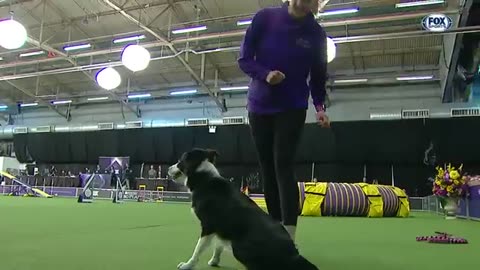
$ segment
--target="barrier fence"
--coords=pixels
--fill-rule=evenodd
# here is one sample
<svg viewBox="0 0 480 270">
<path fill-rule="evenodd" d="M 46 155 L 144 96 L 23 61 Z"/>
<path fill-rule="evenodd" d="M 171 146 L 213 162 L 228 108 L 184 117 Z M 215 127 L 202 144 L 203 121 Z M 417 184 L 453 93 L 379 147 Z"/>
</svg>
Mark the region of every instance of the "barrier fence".
<svg viewBox="0 0 480 270">
<path fill-rule="evenodd" d="M 435 196 L 429 196 L 425 197 L 409 197 L 410 207 L 411 211 L 424 211 L 431 212 L 443 215 L 444 213 L 440 204 L 440 200 Z M 457 213 L 457 217 L 467 219 L 473 220 L 480 221 L 480 199 L 475 196 L 471 196 L 468 198 L 460 200 L 459 204 L 459 208 Z"/>
<path fill-rule="evenodd" d="M 187 192 L 163 191 L 141 190 L 125 190 L 124 201 L 138 201 L 139 197 L 155 200 L 159 199 L 166 202 L 191 202 L 191 194 Z M 49 187 L 37 186 L 39 187 L 34 187 L 56 197 L 77 198 L 82 192 L 83 188 L 65 187 Z M 93 196 L 95 199 L 106 200 L 112 200 L 114 196 L 115 191 L 111 189 L 94 189 Z M 11 185 L 6 185 L 4 186 L 0 186 L 0 195 L 9 195 L 15 186 Z"/>
<path fill-rule="evenodd" d="M 159 200 L 166 202 L 190 202 L 191 198 L 191 194 L 187 192 L 165 191 L 139 190 L 127 190 L 124 197 L 124 201 L 138 201 L 139 197 L 155 200 L 161 199 Z M 471 189 L 471 194 L 469 198 L 461 200 L 459 206 L 458 217 L 467 219 L 480 221 L 480 188 Z M 409 200 L 411 211 L 425 211 L 444 215 L 439 200 L 436 196 L 428 196 L 426 197 L 410 197 Z M 37 188 L 51 195 L 58 197 L 77 197 L 82 192 L 82 188 L 68 187 L 51 187 L 38 186 Z M 93 194 L 95 199 L 112 200 L 115 193 L 113 189 L 95 189 Z M 8 195 L 12 190 L 14 186 L 10 185 L 0 186 L 0 195 Z"/>
<path fill-rule="evenodd" d="M 82 187 L 83 179 L 87 179 L 92 174 L 82 174 L 78 176 L 17 176 L 17 180 L 18 180 L 30 186 L 43 187 L 64 187 L 73 188 Z M 181 187 L 179 187 L 171 180 L 163 178 L 134 178 L 129 181 L 132 188 L 137 189 L 139 185 L 146 185 L 146 190 L 156 190 L 157 186 L 161 186 L 169 190 L 180 191 Z M 103 180 L 101 186 L 96 187 L 105 187 L 110 186 L 111 174 L 95 174 Z M 5 178 L 5 185 L 12 185 L 12 180 L 8 178 Z"/>
</svg>

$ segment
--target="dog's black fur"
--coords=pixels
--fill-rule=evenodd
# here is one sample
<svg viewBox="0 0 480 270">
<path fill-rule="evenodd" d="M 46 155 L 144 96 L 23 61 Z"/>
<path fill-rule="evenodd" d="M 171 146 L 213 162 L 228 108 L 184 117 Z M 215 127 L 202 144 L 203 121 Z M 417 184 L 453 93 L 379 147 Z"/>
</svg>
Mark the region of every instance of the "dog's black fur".
<svg viewBox="0 0 480 270">
<path fill-rule="evenodd" d="M 247 196 L 239 191 L 231 182 L 217 174 L 208 170 L 202 171 L 197 170 L 206 159 L 214 165 L 218 154 L 218 152 L 211 150 L 195 149 L 182 155 L 176 166 L 187 178 L 186 184 L 192 193 L 192 207 L 201 224 L 201 237 L 214 234 L 221 239 L 231 242 L 233 256 L 249 270 L 314 270 L 319 269 L 301 256 L 288 233 L 281 224 L 274 220 L 260 208 Z"/>
</svg>

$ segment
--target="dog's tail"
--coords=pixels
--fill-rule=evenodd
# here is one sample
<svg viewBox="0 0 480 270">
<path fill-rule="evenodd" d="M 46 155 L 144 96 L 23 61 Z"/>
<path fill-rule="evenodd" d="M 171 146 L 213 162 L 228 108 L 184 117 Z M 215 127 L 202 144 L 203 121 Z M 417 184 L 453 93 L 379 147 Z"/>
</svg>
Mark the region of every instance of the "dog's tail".
<svg viewBox="0 0 480 270">
<path fill-rule="evenodd" d="M 305 258 L 303 256 L 299 255 L 292 261 L 291 266 L 293 266 L 288 269 L 303 270 L 318 270 L 318 268 L 313 264 Z"/>
</svg>

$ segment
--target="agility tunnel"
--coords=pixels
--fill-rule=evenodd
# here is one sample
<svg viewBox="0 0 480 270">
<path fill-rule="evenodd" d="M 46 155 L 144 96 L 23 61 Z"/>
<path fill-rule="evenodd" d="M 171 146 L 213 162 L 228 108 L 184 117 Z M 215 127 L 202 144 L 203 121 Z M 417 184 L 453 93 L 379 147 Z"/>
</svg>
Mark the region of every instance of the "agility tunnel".
<svg viewBox="0 0 480 270">
<path fill-rule="evenodd" d="M 267 208 L 264 196 L 263 194 L 250 194 L 249 196 L 258 206 L 266 211 L 267 209 Z"/>
<path fill-rule="evenodd" d="M 374 185 L 363 183 L 352 184 L 346 183 L 323 183 L 299 183 L 300 201 L 300 205 L 299 214 L 303 216 L 328 216 L 373 217 L 408 217 L 410 213 L 410 208 L 408 198 L 404 190 L 393 186 Z M 249 195 L 261 208 L 266 210 L 266 205 L 263 195 L 255 194 Z"/>
</svg>

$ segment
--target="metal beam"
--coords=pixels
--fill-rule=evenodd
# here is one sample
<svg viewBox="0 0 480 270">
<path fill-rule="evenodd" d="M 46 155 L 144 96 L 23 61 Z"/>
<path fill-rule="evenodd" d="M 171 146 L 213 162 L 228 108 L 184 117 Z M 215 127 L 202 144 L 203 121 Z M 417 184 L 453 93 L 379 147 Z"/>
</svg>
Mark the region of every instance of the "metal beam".
<svg viewBox="0 0 480 270">
<path fill-rule="evenodd" d="M 46 1 L 48 6 L 61 18 L 64 20 L 69 20 L 69 19 L 64 16 L 65 12 L 64 12 L 52 2 L 49 0 L 44 0 Z M 90 38 L 90 36 L 87 32 L 82 29 L 77 25 L 76 21 L 70 20 L 70 21 L 70 25 L 74 27 L 80 32 L 87 37 Z M 41 40 L 41 42 L 46 42 L 43 40 Z M 70 43 L 70 40 L 69 41 Z"/>
<path fill-rule="evenodd" d="M 169 0 L 170 6 L 174 13 L 175 17 L 181 21 L 187 21 L 188 19 L 182 7 L 180 6 L 177 7 L 173 1 Z M 218 74 L 218 77 L 225 82 L 229 83 L 228 82 L 223 72 L 219 69 L 217 64 L 213 61 L 209 55 L 202 55 L 203 58 L 205 56 L 208 61 L 212 66 L 215 70 L 215 74 Z M 205 49 L 204 46 L 199 45 L 200 50 L 201 49 Z M 206 11 L 206 8 L 203 3 L 204 2 L 200 2 Z M 187 49 L 189 45 L 189 43 L 188 42 L 187 45 Z M 197 12 L 197 19 L 199 18 Z"/>
<path fill-rule="evenodd" d="M 453 97 L 454 93 L 454 78 L 457 71 L 458 62 L 461 50 L 463 46 L 463 33 L 459 33 L 455 38 L 455 43 L 450 61 L 450 64 L 448 68 L 448 72 L 446 80 L 445 87 L 443 90 L 442 102 L 445 103 L 455 102 Z M 463 9 L 461 13 L 458 27 L 464 27 L 467 23 L 471 8 L 473 4 L 473 0 L 466 0 Z"/>
<path fill-rule="evenodd" d="M 12 90 L 7 92 L 10 92 L 11 93 L 6 93 L 7 91 L 9 89 L 1 89 L 2 95 L 2 96 L 0 99 L 0 105 L 5 105 L 9 106 L 16 103 L 15 102 L 16 98 L 14 97 L 12 97 L 11 92 L 13 92 L 17 92 L 12 89 L 9 90 Z M 1 113 L 1 109 L 0 111 Z"/>
<path fill-rule="evenodd" d="M 59 111 L 59 110 L 50 104 L 50 103 L 39 99 L 38 102 L 45 105 L 67 120 L 68 121 L 70 121 L 71 118 L 70 115 Z M 7 83 L 35 100 L 37 100 L 36 96 L 34 94 L 13 82 L 9 81 L 4 81 Z"/>
<path fill-rule="evenodd" d="M 13 0 L 11 1 L 1 1 L 0 4 L 0 8 L 2 8 L 16 5 L 21 4 L 23 4 L 29 2 L 33 2 L 36 0 Z"/>
<path fill-rule="evenodd" d="M 358 36 L 352 36 L 348 38 L 336 40 L 337 43 L 344 43 L 379 40 L 392 39 L 409 38 L 432 35 L 439 35 L 459 33 L 467 33 L 478 32 L 480 28 L 479 26 L 472 26 L 468 27 L 464 27 L 452 29 L 442 32 L 430 32 L 421 30 L 417 31 L 401 32 L 389 34 L 382 34 Z M 62 60 L 66 60 L 62 57 L 57 57 L 55 58 L 48 58 L 30 61 L 8 62 L 10 63 L 0 64 L 0 69 L 11 68 L 22 66 L 37 65 L 35 64 L 52 62 Z M 70 55 L 71 58 L 78 58 L 95 56 L 121 52 L 124 47 L 114 47 L 116 48 L 98 50 Z M 175 44 L 179 44 L 196 40 L 206 40 L 214 38 L 220 38 L 221 35 L 236 36 L 236 32 L 232 33 L 226 32 L 227 33 L 202 35 L 197 37 L 185 38 L 173 40 L 169 43 Z M 143 43 L 142 46 L 146 48 L 152 48 L 165 45 L 168 43 L 161 41 L 157 41 L 155 42 L 151 42 Z"/>
<path fill-rule="evenodd" d="M 30 78 L 40 76 L 59 74 L 73 73 L 82 71 L 95 70 L 104 67 L 111 66 L 113 67 L 122 65 L 120 61 L 110 62 L 89 65 L 70 67 L 48 70 L 26 73 L 11 75 L 0 76 L 0 81 Z M 424 52 L 429 50 L 434 51 L 438 51 L 439 47 L 435 46 L 433 47 L 417 49 L 403 49 L 393 50 L 393 53 L 407 53 Z M 362 55 L 355 55 L 360 57 L 363 56 L 368 56 L 381 55 L 386 53 L 383 51 L 375 51 L 371 52 L 367 52 Z M 150 61 L 156 61 L 166 59 L 174 58 L 176 55 L 169 55 L 166 56 L 154 58 Z M 345 56 L 339 56 L 339 58 L 350 57 L 349 54 Z M 229 66 L 236 66 L 236 63 L 233 63 Z M 184 53 L 182 51 L 178 53 Z M 224 67 L 224 65 L 221 66 Z"/>
<path fill-rule="evenodd" d="M 178 52 L 176 48 L 166 38 L 161 35 L 157 33 L 123 10 L 116 4 L 109 0 L 102 0 L 105 4 L 117 11 L 132 22 L 152 35 L 158 40 L 166 44 L 167 48 L 174 54 L 177 55 L 176 57 L 182 64 L 196 81 L 199 84 L 203 87 L 212 98 L 221 111 L 224 112 L 227 110 L 223 103 L 215 94 L 210 88 L 200 77 L 185 60 Z"/>
<path fill-rule="evenodd" d="M 7 115 L 4 115 L 6 114 L 2 112 L 1 114 L 0 112 L 0 119 L 5 120 L 3 121 L 8 122 L 8 118 L 9 119 Z"/>
<path fill-rule="evenodd" d="M 65 53 L 61 51 L 56 49 L 45 43 L 42 44 L 38 41 L 30 37 L 28 37 L 27 42 L 33 45 L 46 51 L 55 53 L 55 54 L 60 56 L 65 60 L 72 64 L 74 67 L 78 67 L 78 64 L 71 58 Z M 133 112 L 136 116 L 140 118 L 141 116 L 140 111 L 134 108 L 123 99 L 115 94 L 113 91 L 108 91 L 101 89 L 103 91 L 107 93 L 115 99 L 121 104 L 126 107 Z M 94 86 L 96 83 L 95 79 L 89 72 L 82 70 L 81 72 L 85 74 L 90 80 L 94 82 Z"/>
<path fill-rule="evenodd" d="M 144 9 L 147 7 L 149 8 L 153 8 L 167 5 L 167 3 L 163 3 L 158 1 L 153 1 L 153 2 L 141 4 L 139 5 L 131 6 L 124 8 L 123 9 L 123 10 L 128 11 L 135 11 L 139 10 Z M 95 14 L 95 16 L 101 17 L 114 15 L 119 13 L 118 12 L 114 10 L 110 10 L 108 11 L 100 12 Z M 45 27 L 50 27 L 59 25 L 63 25 L 65 23 L 62 19 L 62 21 L 59 21 L 47 23 L 44 24 Z M 84 16 L 78 16 L 69 18 L 70 23 L 71 22 L 76 22 L 81 21 L 86 17 Z M 41 26 L 39 25 L 31 25 L 26 28 L 32 31 L 33 30 L 37 29 Z M 176 2 L 187 2 L 191 0 L 189 0 L 173 0 Z M 36 1 L 34 0 L 28 0 L 24 2 L 31 1 Z"/>
<path fill-rule="evenodd" d="M 411 31 L 391 33 L 387 33 L 367 35 L 344 37 L 332 38 L 337 43 L 345 43 L 356 42 L 371 41 L 392 39 L 409 38 L 424 36 L 442 35 L 449 34 L 466 33 L 470 33 L 479 32 L 480 26 L 470 26 L 466 27 L 462 27 L 451 29 L 441 32 L 433 32 L 421 30 L 415 31 Z M 172 44 L 177 44 L 196 41 L 215 39 L 223 38 L 228 37 L 234 37 L 245 34 L 243 30 L 239 31 L 236 31 L 219 33 L 215 33 L 203 35 L 196 37 L 191 37 L 172 40 Z"/>
<path fill-rule="evenodd" d="M 362 42 L 367 41 L 374 41 L 388 39 L 400 39 L 424 36 L 441 35 L 457 33 L 465 33 L 480 32 L 480 26 L 470 26 L 466 27 L 452 29 L 442 32 L 416 31 L 404 32 L 389 34 L 385 34 L 362 36 L 353 36 L 343 40 L 335 41 L 339 43 Z M 78 66 L 65 68 L 61 68 L 36 72 L 20 74 L 0 76 L 0 81 L 3 80 L 18 79 L 38 76 L 43 75 L 51 75 L 55 74 L 76 72 L 97 69 L 108 66 L 117 66 L 122 64 L 118 61 L 116 62 L 112 62 L 100 63 L 92 65 Z M 5 68 L 26 65 L 35 64 L 39 61 L 33 61 L 29 62 L 14 62 L 0 65 L 0 69 Z M 155 61 L 177 57 L 186 51 L 181 51 L 176 53 L 176 54 L 153 58 L 151 61 Z M 197 54 L 210 53 L 214 53 L 218 51 L 233 51 L 238 50 L 238 47 L 229 47 L 231 48 L 216 49 L 201 53 L 197 52 Z M 82 58 L 90 55 L 105 54 L 109 51 L 101 50 L 82 54 Z M 147 48 L 153 47 L 153 44 L 144 44 L 143 46 Z M 196 51 L 190 50 L 191 53 Z"/>
<path fill-rule="evenodd" d="M 435 65 L 421 66 L 410 66 L 410 65 L 403 68 L 398 67 L 380 68 L 376 68 L 364 70 L 345 70 L 341 73 L 335 74 L 335 77 L 328 83 L 332 83 L 334 79 L 352 79 L 362 77 L 360 78 L 374 79 L 393 78 L 397 77 L 400 71 L 403 75 L 414 74 L 424 74 L 431 75 L 433 70 L 437 68 Z M 172 90 L 172 87 L 177 88 L 195 88 L 199 85 L 179 83 L 171 85 L 163 84 L 160 86 L 154 83 L 155 84 L 149 84 L 142 86 L 150 91 L 155 97 L 161 97 L 168 96 L 168 92 Z M 82 94 L 73 95 L 68 98 L 81 99 L 91 97 L 103 96 L 102 94 L 91 91 L 82 91 Z M 248 78 L 244 76 L 235 81 L 235 85 L 244 85 L 248 84 Z M 118 94 L 125 97 L 127 93 L 126 89 L 120 94 L 119 92 Z M 224 67 L 236 66 L 236 63 L 233 63 L 229 66 L 221 66 Z M 221 93 L 228 95 L 232 93 L 227 91 Z M 219 86 L 233 86 L 228 84 L 226 85 L 218 85 Z M 216 87 L 211 82 L 210 87 Z M 158 93 L 160 94 L 153 94 Z"/>
<path fill-rule="evenodd" d="M 387 15 L 363 17 L 346 20 L 336 20 L 323 22 L 321 23 L 324 28 L 355 25 L 373 23 L 387 22 L 407 20 L 418 18 L 421 18 L 435 12 L 439 12 L 443 14 L 457 14 L 459 10 L 434 9 L 436 10 L 430 10 L 417 12 L 401 13 L 395 13 Z M 141 43 L 145 48 L 164 46 L 171 42 L 173 45 L 180 44 L 184 44 L 188 42 L 216 39 L 236 37 L 243 37 L 245 33 L 244 28 L 240 30 L 236 30 L 224 32 L 207 34 L 191 37 L 174 39 L 169 42 L 158 41 Z M 120 46 L 107 49 L 73 55 L 70 57 L 82 57 L 100 55 L 112 53 L 117 53 L 122 51 L 123 47 Z M 117 34 L 114 36 L 119 36 L 137 34 L 148 31 L 140 31 Z M 86 39 L 70 41 L 70 42 L 75 43 L 90 41 L 94 40 L 95 38 L 90 39 Z M 45 59 L 30 62 L 45 62 L 56 61 L 55 57 L 50 59 Z M 15 50 L 11 53 L 20 53 L 29 50 Z M 23 65 L 24 62 L 19 62 L 18 65 Z M 0 68 L 4 67 L 0 64 Z M 105 36 L 100 38 L 106 38 Z"/>
<path fill-rule="evenodd" d="M 123 99 L 117 95 L 112 91 L 106 91 L 107 93 L 119 102 L 121 106 L 125 106 L 131 111 L 139 118 L 142 116 L 139 110 L 134 108 Z M 61 56 L 70 63 L 74 66 L 78 66 L 76 62 L 72 59 L 65 53 L 55 49 L 53 47 L 46 44 L 40 41 L 39 44 L 46 47 L 49 51 L 53 52 Z M 47 5 L 63 19 L 65 18 L 62 11 L 58 7 L 48 0 L 43 0 Z M 90 73 L 86 71 L 82 71 L 94 84 L 96 87 L 96 81 L 94 77 Z M 90 36 L 85 32 L 74 22 L 72 22 L 72 26 L 73 26 L 78 30 L 88 37 Z M 43 24 L 43 17 L 42 19 L 42 26 Z"/>
<path fill-rule="evenodd" d="M 171 6 L 169 5 L 167 6 L 158 14 L 151 20 L 147 26 L 148 27 L 152 26 L 153 23 L 155 23 L 155 21 L 161 17 L 165 12 L 169 10 Z"/>
</svg>

